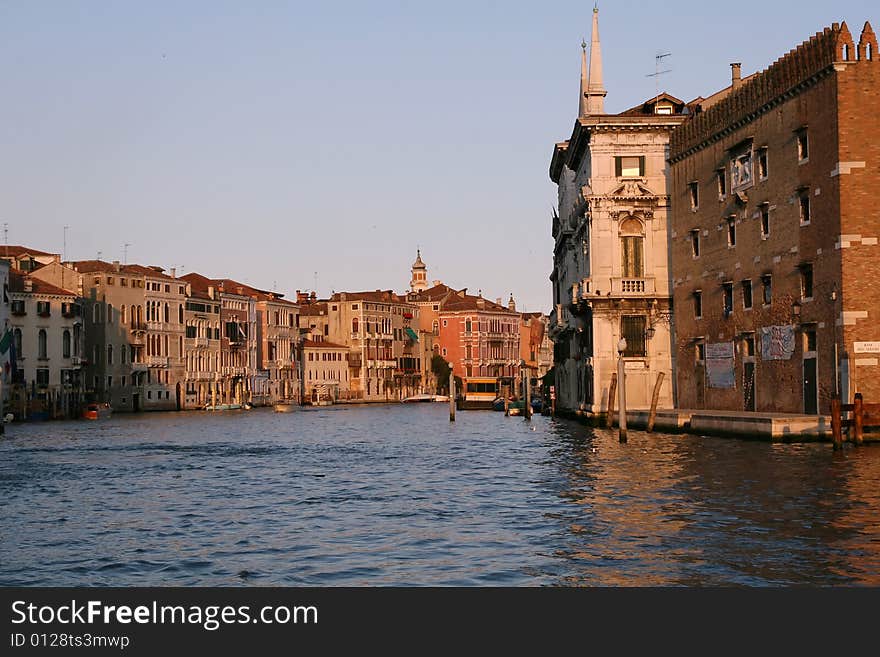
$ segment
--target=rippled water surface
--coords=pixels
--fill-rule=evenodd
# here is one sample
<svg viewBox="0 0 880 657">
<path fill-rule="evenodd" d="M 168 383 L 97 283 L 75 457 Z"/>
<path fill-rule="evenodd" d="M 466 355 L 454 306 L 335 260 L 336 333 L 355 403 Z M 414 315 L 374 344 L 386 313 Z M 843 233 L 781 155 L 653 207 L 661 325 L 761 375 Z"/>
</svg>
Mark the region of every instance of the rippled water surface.
<svg viewBox="0 0 880 657">
<path fill-rule="evenodd" d="M 0 446 L 0 585 L 691 585 L 880 584 L 880 446 L 833 452 L 827 444 L 790 445 L 634 432 L 625 446 L 610 432 L 537 415 L 530 423 L 491 412 L 459 412 L 456 424 L 449 424 L 446 404 L 313 408 L 285 415 L 261 409 L 248 412 L 121 415 L 105 421 L 9 425 Z"/>
</svg>

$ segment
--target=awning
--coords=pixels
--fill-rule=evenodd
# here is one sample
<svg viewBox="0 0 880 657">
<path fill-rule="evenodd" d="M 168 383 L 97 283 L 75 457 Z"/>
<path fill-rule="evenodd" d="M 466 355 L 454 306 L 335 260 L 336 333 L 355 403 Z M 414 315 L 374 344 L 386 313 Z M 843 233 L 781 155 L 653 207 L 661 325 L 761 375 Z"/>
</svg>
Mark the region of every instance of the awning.
<svg viewBox="0 0 880 657">
<path fill-rule="evenodd" d="M 405 330 L 407 334 L 413 341 L 417 342 L 418 340 L 418 334 L 410 327 L 405 327 Z"/>
</svg>

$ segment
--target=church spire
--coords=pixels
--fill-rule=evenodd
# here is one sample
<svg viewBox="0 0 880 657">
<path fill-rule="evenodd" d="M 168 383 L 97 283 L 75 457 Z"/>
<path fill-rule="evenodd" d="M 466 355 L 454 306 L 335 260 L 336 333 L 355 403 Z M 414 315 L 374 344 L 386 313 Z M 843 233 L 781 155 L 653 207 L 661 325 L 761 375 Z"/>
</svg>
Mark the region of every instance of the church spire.
<svg viewBox="0 0 880 657">
<path fill-rule="evenodd" d="M 602 62 L 598 23 L 598 6 L 596 5 L 593 10 L 589 65 L 589 72 L 587 81 L 586 102 L 587 114 L 604 114 L 604 98 L 608 92 L 604 89 L 602 78 Z"/>
<path fill-rule="evenodd" d="M 586 50 L 587 45 L 585 41 L 582 41 L 582 56 L 581 69 L 580 88 L 579 109 L 578 114 L 579 118 L 585 118 L 589 112 L 588 109 L 588 99 L 587 95 L 588 87 L 587 59 Z"/>
</svg>

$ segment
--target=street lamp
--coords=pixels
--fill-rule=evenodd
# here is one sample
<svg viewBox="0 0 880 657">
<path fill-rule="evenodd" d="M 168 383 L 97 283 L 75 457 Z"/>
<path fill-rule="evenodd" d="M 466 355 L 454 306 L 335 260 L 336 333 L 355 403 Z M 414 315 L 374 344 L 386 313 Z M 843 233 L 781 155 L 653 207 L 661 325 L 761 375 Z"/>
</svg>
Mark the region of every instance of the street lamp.
<svg viewBox="0 0 880 657">
<path fill-rule="evenodd" d="M 627 342 L 625 338 L 621 337 L 617 344 L 618 358 L 618 387 L 619 409 L 619 442 L 623 443 L 627 443 L 626 408 L 626 394 L 625 365 L 623 356 L 627 348 Z"/>
<path fill-rule="evenodd" d="M 799 300 L 795 300 L 792 304 L 792 317 L 794 322 L 799 321 L 801 313 L 801 304 Z"/>
</svg>

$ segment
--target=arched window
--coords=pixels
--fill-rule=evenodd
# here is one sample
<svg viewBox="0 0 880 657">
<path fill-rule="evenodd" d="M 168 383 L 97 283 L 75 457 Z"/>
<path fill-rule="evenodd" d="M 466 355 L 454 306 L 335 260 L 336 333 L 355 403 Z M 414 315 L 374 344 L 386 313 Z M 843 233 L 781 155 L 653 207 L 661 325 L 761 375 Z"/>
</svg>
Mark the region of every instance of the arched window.
<svg viewBox="0 0 880 657">
<path fill-rule="evenodd" d="M 472 323 L 470 318 L 467 318 L 465 324 L 465 331 L 467 332 L 471 332 L 472 330 Z"/>
<path fill-rule="evenodd" d="M 165 323 L 169 323 L 170 321 L 170 313 L 169 304 L 166 302 L 164 306 L 164 319 Z"/>
<path fill-rule="evenodd" d="M 178 304 L 178 323 L 183 325 L 184 321 L 184 309 L 183 304 Z"/>
<path fill-rule="evenodd" d="M 45 361 L 48 357 L 47 350 L 47 334 L 45 329 L 40 329 L 38 333 L 38 358 Z"/>
<path fill-rule="evenodd" d="M 112 324 L 113 320 L 113 308 L 112 304 L 108 304 L 107 307 L 106 320 L 108 324 Z"/>
<path fill-rule="evenodd" d="M 432 331 L 435 336 L 440 334 L 439 333 L 439 321 L 437 320 L 433 320 L 432 327 Z"/>
<path fill-rule="evenodd" d="M 62 354 L 63 358 L 71 358 L 71 336 L 70 331 L 65 329 L 62 335 Z"/>
<path fill-rule="evenodd" d="M 355 316 L 352 320 L 352 333 L 355 334 L 359 333 L 359 318 Z"/>
<path fill-rule="evenodd" d="M 81 324 L 74 324 L 73 341 L 73 356 L 79 356 L 80 352 L 81 334 Z"/>
<path fill-rule="evenodd" d="M 143 324 L 143 310 L 142 306 L 138 305 L 136 310 L 137 324 L 139 325 Z M 134 318 L 134 314 L 133 312 L 133 316 Z"/>
<path fill-rule="evenodd" d="M 125 324 L 127 321 L 126 305 L 121 305 L 120 308 L 120 324 Z"/>
<path fill-rule="evenodd" d="M 15 328 L 13 332 L 14 346 L 16 353 L 19 358 L 22 356 L 22 332 L 20 328 Z"/>
<path fill-rule="evenodd" d="M 125 344 L 122 344 L 120 350 L 120 362 L 124 365 L 127 361 L 127 348 Z"/>
<path fill-rule="evenodd" d="M 97 302 L 93 307 L 93 323 L 96 324 L 99 322 L 99 306 Z"/>
<path fill-rule="evenodd" d="M 621 276 L 627 278 L 644 278 L 644 229 L 642 223 L 636 218 L 630 217 L 620 223 L 619 229 L 621 245 Z"/>
<path fill-rule="evenodd" d="M 107 349 L 107 364 L 112 366 L 113 362 L 113 348 L 112 344 L 108 344 Z"/>
</svg>

